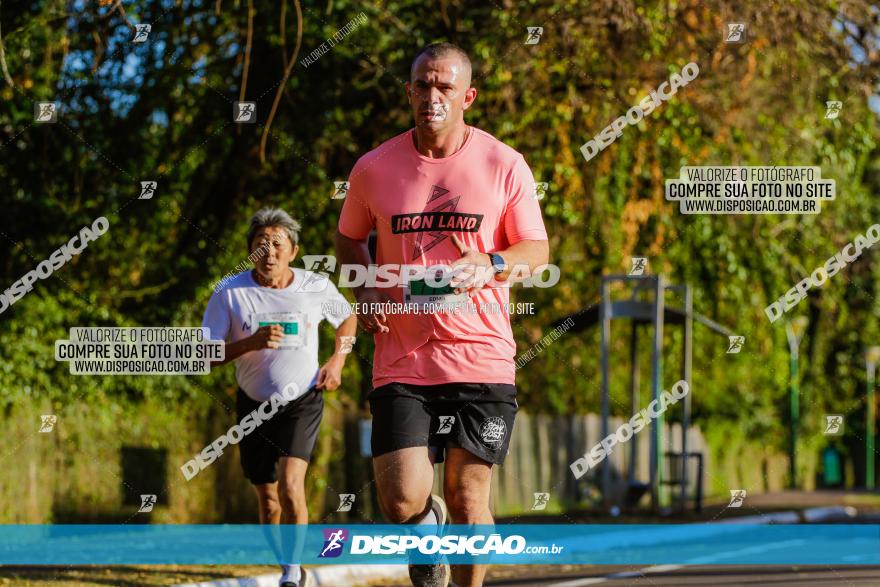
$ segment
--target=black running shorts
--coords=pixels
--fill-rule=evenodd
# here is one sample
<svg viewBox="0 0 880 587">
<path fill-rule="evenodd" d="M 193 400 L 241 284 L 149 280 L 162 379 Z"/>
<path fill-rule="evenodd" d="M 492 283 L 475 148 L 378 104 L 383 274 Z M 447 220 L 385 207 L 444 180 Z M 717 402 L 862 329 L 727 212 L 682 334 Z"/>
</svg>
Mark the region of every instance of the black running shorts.
<svg viewBox="0 0 880 587">
<path fill-rule="evenodd" d="M 313 387 L 302 396 L 282 407 L 278 411 L 270 420 L 264 422 L 240 441 L 239 448 L 241 465 L 246 478 L 256 485 L 277 482 L 276 464 L 280 457 L 296 457 L 310 462 L 323 413 L 323 392 Z M 252 399 L 239 389 L 237 395 L 236 407 L 238 422 L 262 404 Z"/>
<path fill-rule="evenodd" d="M 371 443 L 373 457 L 404 448 L 426 446 L 436 455 L 436 462 L 443 462 L 445 448 L 459 447 L 490 463 L 501 465 L 507 454 L 517 408 L 515 384 L 454 383 L 425 386 L 399 383 L 391 383 L 375 389 L 368 395 L 373 419 Z"/>
</svg>

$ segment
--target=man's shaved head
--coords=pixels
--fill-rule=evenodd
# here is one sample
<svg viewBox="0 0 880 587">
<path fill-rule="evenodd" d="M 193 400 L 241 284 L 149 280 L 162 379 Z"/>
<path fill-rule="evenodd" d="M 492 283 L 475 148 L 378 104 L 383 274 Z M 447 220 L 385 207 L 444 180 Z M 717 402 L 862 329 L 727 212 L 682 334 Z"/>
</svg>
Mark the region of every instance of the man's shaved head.
<svg viewBox="0 0 880 587">
<path fill-rule="evenodd" d="M 416 127 L 432 136 L 447 136 L 451 133 L 465 130 L 463 114 L 471 105 L 476 98 L 477 90 L 471 87 L 471 61 L 463 50 L 455 45 L 443 42 L 430 44 L 419 51 L 415 56 L 411 66 L 410 81 L 405 84 L 408 99 Z"/>
<path fill-rule="evenodd" d="M 470 85 L 472 73 L 472 64 L 466 52 L 456 45 L 446 42 L 439 42 L 430 44 L 421 49 L 414 57 L 411 66 L 411 81 L 413 80 L 413 76 L 417 62 L 424 56 L 430 59 L 435 59 L 458 58 L 462 66 L 461 72 L 466 82 L 465 87 Z"/>
</svg>

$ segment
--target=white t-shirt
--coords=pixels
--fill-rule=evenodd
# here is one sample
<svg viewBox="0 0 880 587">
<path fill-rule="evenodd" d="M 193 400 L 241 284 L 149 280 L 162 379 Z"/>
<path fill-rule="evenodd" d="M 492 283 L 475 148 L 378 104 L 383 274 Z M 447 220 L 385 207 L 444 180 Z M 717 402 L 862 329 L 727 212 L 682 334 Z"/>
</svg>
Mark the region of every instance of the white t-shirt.
<svg viewBox="0 0 880 587">
<path fill-rule="evenodd" d="M 236 380 L 247 395 L 256 401 L 262 402 L 292 382 L 298 386 L 296 397 L 305 394 L 316 382 L 319 369 L 318 356 L 318 325 L 324 318 L 336 328 L 352 313 L 349 304 L 327 277 L 318 273 L 291 267 L 294 279 L 288 287 L 279 289 L 260 286 L 253 278 L 250 270 L 235 275 L 210 297 L 201 326 L 209 328 L 211 339 L 234 342 L 252 335 L 261 325 L 279 323 L 285 328 L 285 338 L 280 349 L 264 349 L 248 352 L 235 359 Z"/>
</svg>

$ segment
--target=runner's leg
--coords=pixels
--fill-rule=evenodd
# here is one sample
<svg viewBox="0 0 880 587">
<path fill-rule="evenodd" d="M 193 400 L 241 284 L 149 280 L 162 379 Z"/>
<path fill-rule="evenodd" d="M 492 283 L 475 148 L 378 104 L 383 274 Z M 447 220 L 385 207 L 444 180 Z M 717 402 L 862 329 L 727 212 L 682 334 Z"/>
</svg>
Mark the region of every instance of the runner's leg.
<svg viewBox="0 0 880 587">
<path fill-rule="evenodd" d="M 277 464 L 278 476 L 278 495 L 282 510 L 281 517 L 281 523 L 285 525 L 282 532 L 282 544 L 287 560 L 300 560 L 304 541 L 305 526 L 308 522 L 308 513 L 305 495 L 304 483 L 308 462 L 300 458 L 294 457 L 280 457 Z M 294 581 L 300 581 L 300 563 L 282 565 L 283 574 L 282 585 L 285 580 Z"/>
<path fill-rule="evenodd" d="M 448 521 L 448 514 L 441 498 L 431 496 L 434 478 L 433 471 L 434 462 L 441 457 L 440 445 L 431 446 L 432 415 L 428 410 L 418 387 L 399 384 L 391 384 L 373 390 L 370 397 L 371 412 L 373 416 L 373 433 L 372 437 L 373 467 L 380 507 L 386 519 L 392 523 L 417 524 L 428 534 L 436 533 Z M 412 584 L 418 587 L 446 587 L 449 583 L 449 566 L 439 560 L 435 562 L 409 562 L 409 573 Z"/>
<path fill-rule="evenodd" d="M 433 465 L 426 446 L 399 449 L 373 458 L 374 475 L 376 482 L 380 507 L 387 520 L 392 523 L 417 524 L 430 512 L 431 502 L 430 497 L 433 484 Z"/>
<path fill-rule="evenodd" d="M 283 555 L 282 541 L 274 530 L 281 521 L 282 510 L 277 491 L 277 482 L 252 485 L 257 493 L 259 518 L 264 537 L 278 560 L 281 561 L 285 559 Z"/>
<path fill-rule="evenodd" d="M 304 483 L 308 462 L 296 457 L 281 457 L 278 462 L 278 483 L 277 494 L 281 507 L 281 524 L 306 524 L 308 520 L 308 513 L 305 495 Z"/>
<path fill-rule="evenodd" d="M 277 483 L 267 483 L 253 486 L 257 494 L 259 514 L 259 519 L 261 524 L 276 524 L 280 523 L 282 510 L 277 490 Z"/>
<path fill-rule="evenodd" d="M 444 480 L 444 495 L 450 515 L 452 524 L 493 524 L 494 520 L 490 508 L 490 490 L 492 469 L 493 465 L 461 448 L 451 447 L 447 449 Z M 487 569 L 487 565 L 452 565 L 452 579 L 459 587 L 478 587 L 482 584 Z"/>
</svg>

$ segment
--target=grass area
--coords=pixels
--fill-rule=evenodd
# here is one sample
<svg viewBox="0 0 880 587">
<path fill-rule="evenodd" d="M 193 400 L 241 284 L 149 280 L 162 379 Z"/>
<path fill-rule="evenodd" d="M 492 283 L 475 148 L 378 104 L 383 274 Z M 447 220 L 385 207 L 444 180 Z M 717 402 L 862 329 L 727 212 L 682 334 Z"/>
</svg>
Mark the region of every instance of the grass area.
<svg viewBox="0 0 880 587">
<path fill-rule="evenodd" d="M 156 565 L 152 566 L 70 567 L 0 567 L 0 587 L 33 587 L 41 586 L 80 587 L 125 587 L 168 586 L 178 584 L 241 577 L 251 577 L 278 571 L 276 566 L 246 566 L 212 565 L 192 566 Z M 500 565 L 491 567 L 486 580 L 511 579 L 521 575 L 524 570 L 521 566 Z M 563 574 L 588 567 L 574 565 L 558 565 L 540 568 L 544 573 Z M 538 566 L 529 566 L 531 572 L 537 572 Z M 383 583 L 386 587 L 397 586 Z"/>
<path fill-rule="evenodd" d="M 168 586 L 178 584 L 222 579 L 234 577 L 248 577 L 275 572 L 279 569 L 271 565 L 247 566 L 213 565 L 190 566 L 174 565 L 139 565 L 133 566 L 17 567 L 0 567 L 0 587 L 34 587 L 48 585 L 55 587 L 125 587 Z"/>
</svg>

